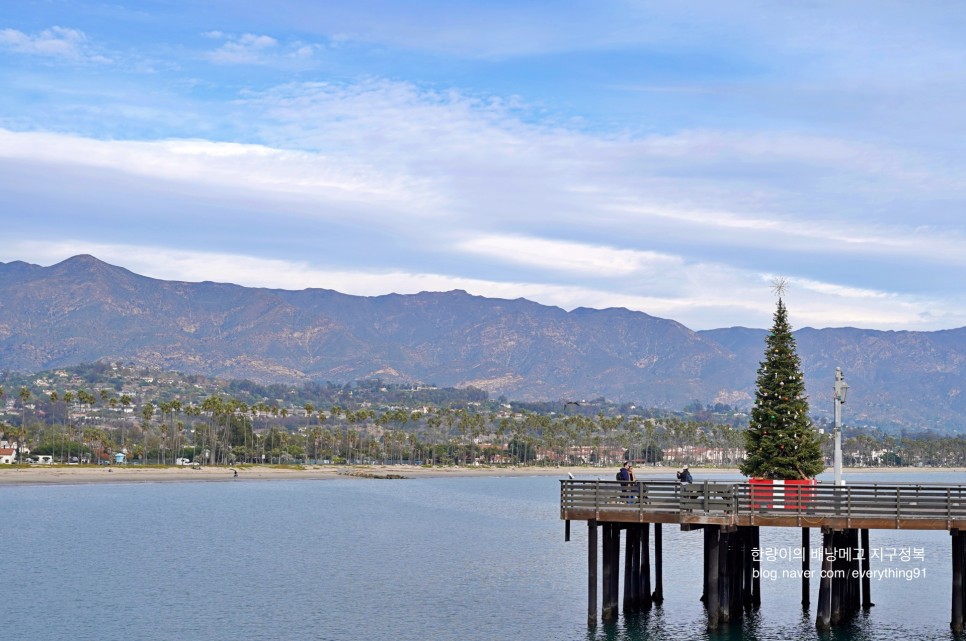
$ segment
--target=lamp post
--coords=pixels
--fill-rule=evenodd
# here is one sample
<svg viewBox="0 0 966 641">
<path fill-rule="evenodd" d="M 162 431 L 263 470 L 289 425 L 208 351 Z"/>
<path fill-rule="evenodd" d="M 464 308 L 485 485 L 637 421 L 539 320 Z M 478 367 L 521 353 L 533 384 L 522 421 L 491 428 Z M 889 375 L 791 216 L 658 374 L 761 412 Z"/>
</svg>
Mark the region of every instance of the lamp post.
<svg viewBox="0 0 966 641">
<path fill-rule="evenodd" d="M 841 405 L 845 403 L 847 392 L 849 387 L 845 381 L 841 368 L 837 367 L 835 370 L 835 380 L 833 388 L 834 394 L 833 400 L 834 406 L 834 484 L 837 486 L 843 485 L 842 476 L 841 422 Z"/>
</svg>

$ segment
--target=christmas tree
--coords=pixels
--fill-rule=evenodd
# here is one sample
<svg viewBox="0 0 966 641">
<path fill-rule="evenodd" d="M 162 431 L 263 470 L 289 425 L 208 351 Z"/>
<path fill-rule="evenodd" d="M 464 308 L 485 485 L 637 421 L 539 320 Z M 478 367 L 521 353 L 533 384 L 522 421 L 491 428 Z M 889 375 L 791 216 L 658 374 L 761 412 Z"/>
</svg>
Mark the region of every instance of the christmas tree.
<svg viewBox="0 0 966 641">
<path fill-rule="evenodd" d="M 824 462 L 819 439 L 809 417 L 809 408 L 795 343 L 779 287 L 779 296 L 772 329 L 766 340 L 766 351 L 757 373 L 756 401 L 752 410 L 749 428 L 745 431 L 746 459 L 740 469 L 741 473 L 751 478 L 770 479 L 812 479 L 824 470 Z"/>
</svg>

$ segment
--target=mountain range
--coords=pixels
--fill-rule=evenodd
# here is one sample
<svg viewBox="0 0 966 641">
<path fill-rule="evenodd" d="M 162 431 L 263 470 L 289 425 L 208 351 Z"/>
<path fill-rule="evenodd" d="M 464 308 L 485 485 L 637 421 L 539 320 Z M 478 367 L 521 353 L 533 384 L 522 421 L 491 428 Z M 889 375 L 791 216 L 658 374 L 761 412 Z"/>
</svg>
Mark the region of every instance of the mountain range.
<svg viewBox="0 0 966 641">
<path fill-rule="evenodd" d="M 598 398 L 677 410 L 692 402 L 750 407 L 767 330 L 736 327 L 695 332 L 675 321 L 625 309 L 562 309 L 529 301 L 485 298 L 458 291 L 360 297 L 325 289 L 281 290 L 208 282 L 196 283 L 156 280 L 82 254 L 47 268 L 19 261 L 0 264 L 0 370 L 32 373 L 101 359 L 223 378 L 249 379 L 261 382 L 348 381 L 377 378 L 388 381 L 475 387 L 519 401 Z M 831 416 L 833 369 L 842 367 L 850 386 L 844 421 L 910 429 L 966 430 L 966 328 L 927 332 L 805 328 L 794 332 L 813 414 Z"/>
</svg>

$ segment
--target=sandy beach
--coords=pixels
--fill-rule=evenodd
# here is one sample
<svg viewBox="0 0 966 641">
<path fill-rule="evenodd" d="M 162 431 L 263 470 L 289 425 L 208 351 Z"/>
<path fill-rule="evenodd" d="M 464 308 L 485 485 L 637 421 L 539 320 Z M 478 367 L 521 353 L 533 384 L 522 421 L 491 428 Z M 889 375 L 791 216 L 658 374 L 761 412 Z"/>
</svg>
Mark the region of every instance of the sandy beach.
<svg viewBox="0 0 966 641">
<path fill-rule="evenodd" d="M 342 478 L 373 479 L 490 476 L 546 476 L 566 478 L 571 474 L 578 478 L 598 478 L 612 481 L 615 468 L 603 467 L 482 466 L 461 467 L 449 466 L 425 467 L 383 465 L 363 466 L 322 465 L 301 467 L 253 466 L 239 466 L 228 468 L 218 466 L 184 467 L 151 467 L 129 466 L 91 467 L 76 466 L 0 465 L 0 485 L 38 485 L 61 484 L 115 483 L 195 482 L 199 481 L 220 482 L 233 481 L 235 469 L 239 480 L 318 480 Z M 965 468 L 845 468 L 844 474 L 856 474 L 966 472 Z M 673 479 L 674 467 L 638 468 L 639 480 Z M 691 468 L 699 477 L 703 474 L 714 477 L 739 475 L 736 469 L 713 469 Z"/>
<path fill-rule="evenodd" d="M 361 466 L 321 465 L 316 466 L 290 467 L 265 465 L 225 467 L 217 466 L 185 467 L 165 467 L 115 466 L 107 467 L 30 465 L 26 466 L 7 465 L 0 467 L 0 485 L 33 484 L 39 485 L 60 484 L 166 482 L 233 481 L 235 469 L 239 480 L 319 480 L 341 478 L 376 479 L 487 476 L 554 476 L 565 478 L 571 473 L 578 477 L 597 476 L 608 479 L 611 475 L 610 468 L 517 466 L 505 467 L 492 467 L 488 466 L 466 467 L 445 466 L 425 467 L 383 465 Z"/>
</svg>

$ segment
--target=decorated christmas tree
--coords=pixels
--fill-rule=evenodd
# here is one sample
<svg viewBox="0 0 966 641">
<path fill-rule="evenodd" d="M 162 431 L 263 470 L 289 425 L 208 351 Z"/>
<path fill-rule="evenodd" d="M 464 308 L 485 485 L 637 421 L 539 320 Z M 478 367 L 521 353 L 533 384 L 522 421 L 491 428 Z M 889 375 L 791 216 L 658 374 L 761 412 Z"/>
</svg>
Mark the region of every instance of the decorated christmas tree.
<svg viewBox="0 0 966 641">
<path fill-rule="evenodd" d="M 784 282 L 775 287 L 779 296 L 772 329 L 766 340 L 765 354 L 757 373 L 757 392 L 749 426 L 745 433 L 746 459 L 739 471 L 747 477 L 762 479 L 812 479 L 824 470 L 824 462 L 818 435 L 809 418 L 809 408 L 795 343 L 781 296 Z"/>
</svg>

